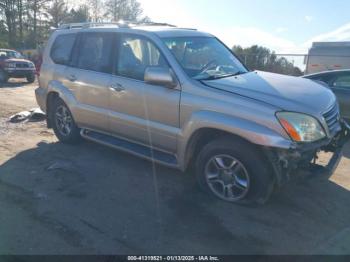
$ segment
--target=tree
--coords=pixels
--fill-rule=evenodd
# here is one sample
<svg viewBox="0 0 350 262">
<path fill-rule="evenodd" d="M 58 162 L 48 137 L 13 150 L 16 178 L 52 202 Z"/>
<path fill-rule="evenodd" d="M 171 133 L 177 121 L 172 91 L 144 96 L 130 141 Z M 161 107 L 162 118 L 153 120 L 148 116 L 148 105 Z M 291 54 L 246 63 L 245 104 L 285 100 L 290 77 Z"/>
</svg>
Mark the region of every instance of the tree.
<svg viewBox="0 0 350 262">
<path fill-rule="evenodd" d="M 38 47 L 47 40 L 50 33 L 50 27 L 57 27 L 61 24 L 66 23 L 73 23 L 93 21 L 95 22 L 104 21 L 117 21 L 122 20 L 138 22 L 149 20 L 143 15 L 143 11 L 140 4 L 137 0 L 79 0 L 85 4 L 79 6 L 75 6 L 69 10 L 67 3 L 69 0 L 0 0 L 0 47 L 5 47 L 24 49 L 34 49 Z M 77 0 L 70 0 L 70 3 L 73 4 Z"/>
<path fill-rule="evenodd" d="M 88 0 L 88 4 L 90 8 L 91 12 L 91 17 L 93 22 L 100 22 L 98 21 L 102 20 L 102 12 L 103 4 L 102 0 Z"/>
<path fill-rule="evenodd" d="M 86 22 L 90 21 L 89 10 L 88 6 L 86 5 L 81 5 L 76 9 L 71 9 L 66 19 L 65 18 L 65 23 L 77 23 Z"/>
<path fill-rule="evenodd" d="M 4 13 L 6 21 L 6 25 L 8 34 L 8 44 L 11 45 L 15 45 L 16 35 L 16 1 L 12 0 L 0 0 L 0 8 Z"/>
<path fill-rule="evenodd" d="M 293 63 L 289 62 L 286 58 L 282 57 L 278 58 L 276 54 L 272 51 L 267 48 L 255 45 L 248 48 L 243 48 L 240 46 L 235 46 L 232 48 L 233 52 L 237 55 L 248 68 L 254 70 L 259 70 L 272 72 L 290 75 L 298 76 L 302 75 L 301 70 L 293 65 Z"/>
<path fill-rule="evenodd" d="M 28 2 L 28 9 L 31 20 L 33 27 L 32 37 L 32 41 L 34 45 L 34 47 L 37 47 L 38 41 L 38 24 L 40 16 L 41 15 L 43 10 L 47 9 L 46 6 L 49 1 L 52 1 L 50 0 L 27 0 Z"/>
<path fill-rule="evenodd" d="M 53 0 L 52 4 L 46 10 L 50 17 L 50 25 L 56 28 L 66 20 L 69 15 L 68 10 L 68 8 L 65 3 L 64 0 Z"/>
<path fill-rule="evenodd" d="M 18 16 L 19 32 L 19 41 L 22 46 L 23 44 L 24 36 L 23 25 L 24 7 L 24 1 L 22 0 L 17 0 L 17 12 Z"/>
<path fill-rule="evenodd" d="M 4 48 L 8 47 L 8 32 L 6 28 L 5 22 L 4 21 L 0 21 L 0 48 Z"/>
<path fill-rule="evenodd" d="M 148 18 L 143 16 L 143 10 L 140 3 L 136 0 L 108 0 L 105 2 L 106 16 L 113 21 L 118 21 L 122 20 L 126 21 L 130 21 L 134 22 L 148 20 Z"/>
</svg>

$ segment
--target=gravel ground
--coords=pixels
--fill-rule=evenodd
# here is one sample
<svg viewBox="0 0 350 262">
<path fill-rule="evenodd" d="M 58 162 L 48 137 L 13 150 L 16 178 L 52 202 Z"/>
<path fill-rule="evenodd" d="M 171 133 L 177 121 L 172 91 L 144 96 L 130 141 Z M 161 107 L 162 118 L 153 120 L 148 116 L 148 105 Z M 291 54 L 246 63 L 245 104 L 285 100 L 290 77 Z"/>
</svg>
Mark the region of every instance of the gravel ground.
<svg viewBox="0 0 350 262">
<path fill-rule="evenodd" d="M 159 166 L 153 167 L 151 163 L 129 155 L 87 142 L 74 146 L 59 144 L 51 130 L 46 129 L 45 122 L 11 124 L 7 122 L 9 115 L 36 107 L 34 95 L 35 84 L 29 85 L 16 80 L 0 88 L 0 254 L 188 254 L 192 253 L 211 254 L 350 254 L 350 146 L 347 147 L 342 161 L 336 172 L 330 179 L 322 177 L 302 178 L 293 181 L 274 195 L 270 202 L 264 206 L 252 208 L 229 204 L 209 197 L 197 189 L 193 176 Z"/>
</svg>

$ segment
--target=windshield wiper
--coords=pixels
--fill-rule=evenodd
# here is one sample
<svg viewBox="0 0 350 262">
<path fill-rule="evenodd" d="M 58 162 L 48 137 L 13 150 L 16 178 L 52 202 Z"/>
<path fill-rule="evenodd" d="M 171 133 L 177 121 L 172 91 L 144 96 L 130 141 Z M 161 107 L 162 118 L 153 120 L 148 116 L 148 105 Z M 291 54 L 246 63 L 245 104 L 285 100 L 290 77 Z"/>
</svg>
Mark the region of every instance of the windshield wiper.
<svg viewBox="0 0 350 262">
<path fill-rule="evenodd" d="M 201 81 L 212 80 L 221 79 L 223 78 L 235 76 L 247 73 L 248 72 L 243 71 L 239 71 L 237 72 L 228 74 L 216 75 L 212 75 L 206 78 L 201 79 L 197 79 Z"/>
</svg>

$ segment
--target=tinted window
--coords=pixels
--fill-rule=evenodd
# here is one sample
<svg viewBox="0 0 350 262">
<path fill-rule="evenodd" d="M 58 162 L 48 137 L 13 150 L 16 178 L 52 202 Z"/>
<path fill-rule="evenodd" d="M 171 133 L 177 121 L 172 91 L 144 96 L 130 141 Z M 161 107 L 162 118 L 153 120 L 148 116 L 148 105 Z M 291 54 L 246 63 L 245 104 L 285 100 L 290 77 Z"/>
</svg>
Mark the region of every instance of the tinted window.
<svg viewBox="0 0 350 262">
<path fill-rule="evenodd" d="M 112 73 L 111 61 L 111 57 L 113 41 L 113 34 L 109 33 L 88 33 L 84 34 L 81 43 L 80 48 L 79 59 L 78 57 L 77 67 L 82 69 L 95 71 L 107 73 Z"/>
<path fill-rule="evenodd" d="M 69 63 L 70 59 L 71 52 L 75 41 L 76 35 L 74 34 L 68 34 L 66 35 L 60 35 L 56 38 L 51 50 L 51 57 L 53 61 L 57 64 L 61 64 L 66 65 Z"/>
<path fill-rule="evenodd" d="M 333 83 L 333 87 L 349 88 L 350 90 L 350 75 L 342 75 L 344 76 L 339 76 Z"/>
<path fill-rule="evenodd" d="M 145 69 L 149 66 L 169 67 L 166 61 L 157 47 L 151 42 L 145 39 L 137 37 L 131 36 L 123 36 L 121 38 L 119 52 L 119 58 L 116 65 L 118 75 L 139 80 L 144 80 L 144 75 Z"/>
</svg>

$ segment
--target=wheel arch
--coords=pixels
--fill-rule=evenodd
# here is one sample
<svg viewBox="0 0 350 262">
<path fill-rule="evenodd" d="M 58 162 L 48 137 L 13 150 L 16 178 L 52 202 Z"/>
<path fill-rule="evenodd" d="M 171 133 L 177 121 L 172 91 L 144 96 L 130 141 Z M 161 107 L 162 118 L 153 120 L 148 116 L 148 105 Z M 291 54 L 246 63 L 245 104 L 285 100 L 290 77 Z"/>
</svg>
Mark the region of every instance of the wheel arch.
<svg viewBox="0 0 350 262">
<path fill-rule="evenodd" d="M 55 100 L 55 99 L 59 98 L 63 100 L 66 105 L 71 109 L 76 105 L 76 100 L 72 92 L 64 86 L 59 82 L 54 80 L 55 81 L 51 81 L 48 85 L 48 90 L 47 94 L 46 101 L 47 120 L 47 124 L 50 129 L 52 126 L 52 106 Z M 71 110 L 74 117 L 74 115 L 73 110 Z"/>
<path fill-rule="evenodd" d="M 215 128 L 210 128 L 204 127 L 195 131 L 191 136 L 187 144 L 185 154 L 185 163 L 184 163 L 186 168 L 192 163 L 195 158 L 199 153 L 203 147 L 212 141 L 219 138 L 228 137 L 237 140 L 243 141 L 252 145 L 258 147 L 257 145 L 252 143 L 248 140 L 245 138 L 233 133 L 219 129 Z"/>
<path fill-rule="evenodd" d="M 228 136 L 237 139 L 239 139 L 261 148 L 270 147 L 282 148 L 287 149 L 291 147 L 292 142 L 284 137 L 276 131 L 266 126 L 236 116 L 232 116 L 210 111 L 200 111 L 193 114 L 191 118 L 184 126 L 179 136 L 178 145 L 178 155 L 179 165 L 182 170 L 185 170 L 188 166 L 190 161 L 196 154 L 198 149 L 197 145 L 202 145 L 220 136 Z"/>
</svg>

